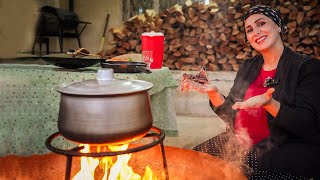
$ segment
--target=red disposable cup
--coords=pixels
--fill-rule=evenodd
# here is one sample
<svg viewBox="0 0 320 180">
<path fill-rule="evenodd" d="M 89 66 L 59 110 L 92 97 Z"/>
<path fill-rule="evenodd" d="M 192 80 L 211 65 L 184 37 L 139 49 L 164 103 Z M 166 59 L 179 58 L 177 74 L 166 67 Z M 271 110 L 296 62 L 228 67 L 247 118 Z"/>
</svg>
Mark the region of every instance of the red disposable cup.
<svg viewBox="0 0 320 180">
<path fill-rule="evenodd" d="M 152 31 L 153 32 L 146 32 L 141 35 L 142 43 L 142 51 L 153 51 L 153 61 L 150 65 L 150 68 L 153 69 L 161 69 L 162 67 L 163 62 L 164 44 L 164 34 L 160 32 L 156 32 Z"/>
</svg>

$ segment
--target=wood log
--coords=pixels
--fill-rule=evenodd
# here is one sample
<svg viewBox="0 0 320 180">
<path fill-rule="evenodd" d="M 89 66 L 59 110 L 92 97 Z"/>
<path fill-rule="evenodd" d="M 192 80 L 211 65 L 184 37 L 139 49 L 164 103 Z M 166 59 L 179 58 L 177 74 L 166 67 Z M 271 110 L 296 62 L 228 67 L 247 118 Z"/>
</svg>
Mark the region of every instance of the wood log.
<svg viewBox="0 0 320 180">
<path fill-rule="evenodd" d="M 314 26 L 314 28 L 312 28 L 308 34 L 308 36 L 313 36 L 317 35 L 320 31 L 319 27 L 317 30 Z"/>
<path fill-rule="evenodd" d="M 191 63 L 195 62 L 195 58 L 187 57 L 182 57 L 184 58 L 180 58 L 179 62 L 190 63 Z"/>
<path fill-rule="evenodd" d="M 296 20 L 297 16 L 298 10 L 291 10 L 288 17 L 290 20 Z"/>
<path fill-rule="evenodd" d="M 206 21 L 211 17 L 211 15 L 209 11 L 206 11 L 205 14 L 200 14 L 200 19 Z"/>
<path fill-rule="evenodd" d="M 228 51 L 230 52 L 226 54 L 227 59 L 231 60 L 234 59 L 235 55 L 236 57 L 235 53 L 232 52 L 232 51 Z"/>
<path fill-rule="evenodd" d="M 117 52 L 120 54 L 126 54 L 127 52 L 127 50 L 125 48 L 121 47 L 119 48 L 117 48 Z"/>
<path fill-rule="evenodd" d="M 204 21 L 198 21 L 199 23 L 199 27 L 203 29 L 207 29 L 208 28 L 208 24 Z"/>
<path fill-rule="evenodd" d="M 129 42 L 123 42 L 122 47 L 127 50 L 131 50 L 131 44 L 130 46 Z"/>
<path fill-rule="evenodd" d="M 179 23 L 184 24 L 186 20 L 186 18 L 182 15 L 178 16 L 176 18 Z"/>
<path fill-rule="evenodd" d="M 191 18 L 192 19 L 193 18 L 197 15 L 196 14 L 195 8 L 194 10 L 191 6 L 189 9 L 188 7 L 187 13 L 190 19 Z"/>
<path fill-rule="evenodd" d="M 195 59 L 199 57 L 199 52 L 195 50 L 194 51 L 190 51 L 188 54 L 189 57 Z"/>
<path fill-rule="evenodd" d="M 176 57 L 178 57 L 182 56 L 182 53 L 180 51 L 176 51 L 172 54 Z"/>
<path fill-rule="evenodd" d="M 207 56 L 208 62 L 209 60 L 212 64 L 213 63 L 217 60 L 216 59 L 214 55 L 209 55 Z"/>
<path fill-rule="evenodd" d="M 169 25 L 170 23 L 171 25 L 176 23 L 177 21 L 178 20 L 174 17 L 170 17 L 169 21 Z"/>
<path fill-rule="evenodd" d="M 135 48 L 136 52 L 141 52 L 142 46 L 141 45 L 137 45 Z"/>
<path fill-rule="evenodd" d="M 188 45 L 185 49 L 188 51 L 192 51 L 196 50 L 196 47 L 192 45 Z"/>
<path fill-rule="evenodd" d="M 186 27 L 191 27 L 193 23 L 191 19 L 186 20 L 186 24 L 185 22 Z"/>
<path fill-rule="evenodd" d="M 246 58 L 247 57 L 247 53 L 245 52 L 240 51 L 236 57 L 237 59 L 242 60 Z"/>
<path fill-rule="evenodd" d="M 304 39 L 303 39 L 301 43 L 309 45 L 313 43 L 313 42 L 310 38 L 306 38 Z"/>
<path fill-rule="evenodd" d="M 203 60 L 207 59 L 207 57 L 206 53 L 200 53 L 199 58 L 199 59 Z"/>
<path fill-rule="evenodd" d="M 234 35 L 235 36 L 239 34 L 241 32 L 237 29 L 233 29 L 232 31 L 232 35 Z"/>
<path fill-rule="evenodd" d="M 234 71 L 238 71 L 240 65 L 238 64 L 232 64 L 232 67 Z"/>
<path fill-rule="evenodd" d="M 231 71 L 233 69 L 231 65 L 226 63 L 222 64 L 222 69 L 226 71 Z"/>
<path fill-rule="evenodd" d="M 223 41 L 227 41 L 226 35 L 223 33 L 220 34 L 220 39 Z"/>
<path fill-rule="evenodd" d="M 207 55 L 213 55 L 214 54 L 214 50 L 212 49 L 208 49 L 206 52 Z"/>
<path fill-rule="evenodd" d="M 174 62 L 174 64 L 176 68 L 177 69 L 181 70 L 182 68 L 183 63 L 179 61 L 175 61 L 177 62 Z"/>
<path fill-rule="evenodd" d="M 202 66 L 198 64 L 194 64 L 191 66 L 191 70 L 194 71 L 200 71 L 202 67 Z"/>
<path fill-rule="evenodd" d="M 200 64 L 198 65 L 204 66 L 208 64 L 209 63 L 208 59 L 200 59 L 198 63 Z"/>
<path fill-rule="evenodd" d="M 313 52 L 314 52 L 316 56 L 320 56 L 320 47 L 316 46 L 313 46 Z"/>
<path fill-rule="evenodd" d="M 218 65 L 213 63 L 209 63 L 208 65 L 208 69 L 207 67 L 208 71 L 219 71 L 220 69 L 220 67 Z"/>
<path fill-rule="evenodd" d="M 192 66 L 191 64 L 182 64 L 181 68 L 179 68 L 183 71 L 190 71 Z"/>
<path fill-rule="evenodd" d="M 191 38 L 192 37 L 196 35 L 196 29 L 191 29 L 190 34 Z"/>
<path fill-rule="evenodd" d="M 228 61 L 229 64 L 234 65 L 232 64 L 237 64 L 239 62 L 234 58 L 230 58 Z"/>
<path fill-rule="evenodd" d="M 300 25 L 302 22 L 304 18 L 304 12 L 303 11 L 299 11 L 297 15 L 297 23 Z"/>
<path fill-rule="evenodd" d="M 289 14 L 290 13 L 290 9 L 282 6 L 280 8 L 280 13 L 283 14 Z"/>
<path fill-rule="evenodd" d="M 313 51 L 310 47 L 306 47 L 303 51 L 304 54 L 310 55 L 314 52 Z"/>
</svg>

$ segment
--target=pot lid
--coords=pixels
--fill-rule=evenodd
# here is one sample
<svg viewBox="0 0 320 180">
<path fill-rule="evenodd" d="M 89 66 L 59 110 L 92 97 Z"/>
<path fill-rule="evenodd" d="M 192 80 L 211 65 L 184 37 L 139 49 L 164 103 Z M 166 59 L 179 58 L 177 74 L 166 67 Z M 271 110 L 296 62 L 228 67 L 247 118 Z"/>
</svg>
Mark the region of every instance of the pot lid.
<svg viewBox="0 0 320 180">
<path fill-rule="evenodd" d="M 77 95 L 116 95 L 132 93 L 139 92 L 151 89 L 153 86 L 153 84 L 149 82 L 141 80 L 121 80 L 117 79 L 107 80 L 99 80 L 94 79 L 90 80 L 87 80 L 79 82 L 77 82 L 69 84 L 63 84 L 57 87 L 56 90 L 61 93 Z"/>
</svg>

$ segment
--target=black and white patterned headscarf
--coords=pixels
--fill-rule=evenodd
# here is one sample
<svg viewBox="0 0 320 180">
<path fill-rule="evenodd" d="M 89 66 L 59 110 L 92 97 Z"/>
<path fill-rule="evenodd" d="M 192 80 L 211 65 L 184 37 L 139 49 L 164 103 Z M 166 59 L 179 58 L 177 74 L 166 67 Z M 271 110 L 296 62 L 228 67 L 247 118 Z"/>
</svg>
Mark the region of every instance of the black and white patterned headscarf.
<svg viewBox="0 0 320 180">
<path fill-rule="evenodd" d="M 254 14 L 262 14 L 268 17 L 274 21 L 281 29 L 279 33 L 282 36 L 286 33 L 287 29 L 287 28 L 284 24 L 284 22 L 282 18 L 280 17 L 279 13 L 270 7 L 265 5 L 257 5 L 253 7 L 252 7 L 244 14 L 242 18 L 243 22 L 249 17 Z"/>
</svg>

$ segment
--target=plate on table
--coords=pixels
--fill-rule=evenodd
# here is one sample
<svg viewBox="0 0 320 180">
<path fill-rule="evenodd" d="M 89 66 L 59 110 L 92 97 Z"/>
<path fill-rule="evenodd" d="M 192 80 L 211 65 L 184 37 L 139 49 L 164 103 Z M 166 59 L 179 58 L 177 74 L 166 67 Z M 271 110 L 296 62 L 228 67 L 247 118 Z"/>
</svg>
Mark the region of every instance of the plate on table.
<svg viewBox="0 0 320 180">
<path fill-rule="evenodd" d="M 151 73 L 151 71 L 146 68 L 147 66 L 147 64 L 143 62 L 127 61 L 109 60 L 105 60 L 107 61 L 101 61 L 101 63 L 100 64 L 102 68 L 111 68 L 113 69 L 115 73 Z"/>
<path fill-rule="evenodd" d="M 99 57 L 91 56 L 80 56 L 72 57 L 71 55 L 67 54 L 51 54 L 49 55 L 45 55 L 40 57 L 42 60 L 50 64 L 60 67 L 71 69 L 83 68 L 92 66 L 102 61 L 103 60 Z"/>
</svg>

